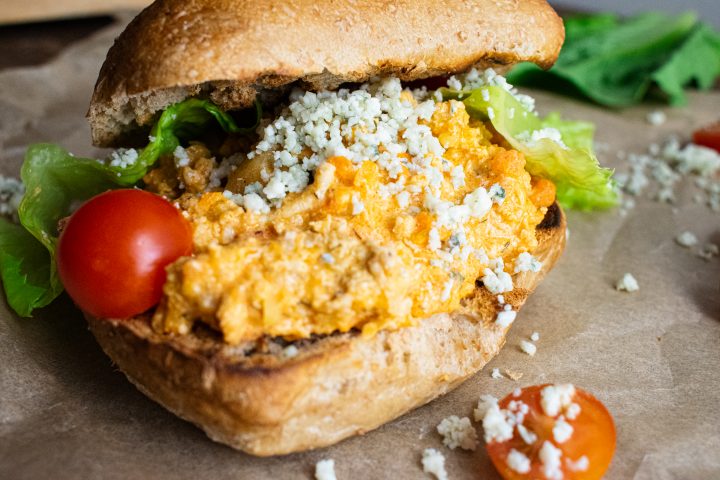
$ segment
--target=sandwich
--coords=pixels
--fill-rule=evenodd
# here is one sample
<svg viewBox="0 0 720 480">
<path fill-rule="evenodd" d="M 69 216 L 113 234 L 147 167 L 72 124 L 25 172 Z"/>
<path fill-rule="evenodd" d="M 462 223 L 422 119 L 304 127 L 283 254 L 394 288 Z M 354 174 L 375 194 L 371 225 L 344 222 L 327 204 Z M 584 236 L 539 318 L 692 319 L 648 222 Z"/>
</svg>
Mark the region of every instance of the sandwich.
<svg viewBox="0 0 720 480">
<path fill-rule="evenodd" d="M 592 152 L 592 125 L 537 114 L 532 98 L 513 89 L 497 71 L 524 60 L 549 68 L 558 56 L 564 34 L 562 22 L 544 0 L 502 2 L 491 0 L 439 2 L 351 1 L 158 0 L 133 20 L 113 45 L 100 72 L 88 114 L 95 145 L 116 148 L 103 160 L 76 158 L 55 145 L 38 144 L 29 148 L 22 174 L 27 190 L 19 209 L 24 245 L 39 244 L 49 258 L 46 283 L 3 277 L 9 303 L 20 314 L 51 301 L 64 286 L 83 312 L 99 345 L 137 388 L 172 412 L 200 427 L 214 440 L 255 455 L 268 456 L 318 448 L 373 429 L 451 390 L 483 367 L 498 352 L 522 304 L 563 253 L 567 224 L 562 207 L 591 208 L 610 205 L 616 200 L 608 171 L 601 168 Z M 92 217 L 90 205 L 123 187 L 165 198 L 179 219 L 151 220 L 160 238 L 190 242 L 153 268 L 159 273 L 146 284 L 138 281 L 110 246 L 153 208 L 131 203 Z M 73 277 L 75 265 L 110 268 L 109 286 Z M 153 299 L 132 309 L 118 299 L 135 296 Z M 78 226 L 83 222 L 101 233 L 89 235 Z M 144 236 L 137 249 L 152 250 Z M 117 214 L 127 215 L 115 224 L 107 220 Z M 17 296 L 33 287 L 35 295 Z"/>
</svg>

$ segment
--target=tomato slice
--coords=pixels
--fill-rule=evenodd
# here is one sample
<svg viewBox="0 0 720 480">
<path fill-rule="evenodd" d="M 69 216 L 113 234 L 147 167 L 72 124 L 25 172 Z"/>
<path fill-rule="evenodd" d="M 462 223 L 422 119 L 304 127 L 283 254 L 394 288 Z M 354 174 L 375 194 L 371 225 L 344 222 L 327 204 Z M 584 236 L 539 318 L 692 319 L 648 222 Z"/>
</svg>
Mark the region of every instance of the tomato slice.
<svg viewBox="0 0 720 480">
<path fill-rule="evenodd" d="M 720 121 L 702 128 L 693 133 L 693 143 L 713 149 L 720 152 Z"/>
<path fill-rule="evenodd" d="M 616 434 L 612 417 L 602 403 L 590 394 L 571 385 L 541 385 L 523 388 L 507 396 L 498 403 L 501 412 L 509 418 L 513 436 L 509 438 L 491 439 L 486 446 L 489 456 L 502 477 L 507 480 L 537 479 L 593 480 L 602 478 L 610 463 L 616 446 Z M 504 437 L 510 437 L 507 429 Z"/>
<path fill-rule="evenodd" d="M 114 190 L 99 195 L 86 202 L 70 217 L 59 238 L 57 256 L 58 273 L 68 294 L 81 309 L 97 317 L 108 318 L 126 318 L 142 313 L 159 302 L 166 276 L 165 267 L 180 257 L 188 255 L 192 252 L 192 229 L 189 223 L 173 205 L 161 197 L 142 190 Z"/>
</svg>

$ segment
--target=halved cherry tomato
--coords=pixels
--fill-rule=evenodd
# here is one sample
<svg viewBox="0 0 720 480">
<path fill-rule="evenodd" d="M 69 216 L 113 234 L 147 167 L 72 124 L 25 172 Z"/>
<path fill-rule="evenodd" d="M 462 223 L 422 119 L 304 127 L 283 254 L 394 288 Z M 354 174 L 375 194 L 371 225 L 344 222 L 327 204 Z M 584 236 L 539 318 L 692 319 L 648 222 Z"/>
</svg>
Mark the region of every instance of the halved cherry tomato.
<svg viewBox="0 0 720 480">
<path fill-rule="evenodd" d="M 60 278 L 68 294 L 81 309 L 97 317 L 110 318 L 125 318 L 144 312 L 159 302 L 166 276 L 165 267 L 180 257 L 190 254 L 192 249 L 192 229 L 189 223 L 174 206 L 161 197 L 142 190 L 114 190 L 99 195 L 86 202 L 72 215 L 61 233 L 58 245 L 57 262 Z"/>
<path fill-rule="evenodd" d="M 602 403 L 589 393 L 577 388 L 571 402 L 579 407 L 576 417 L 566 409 L 561 410 L 554 418 L 546 414 L 541 403 L 543 389 L 549 385 L 541 385 L 523 388 L 517 396 L 511 394 L 500 401 L 498 405 L 501 409 L 508 409 L 513 401 L 516 409 L 520 403 L 527 405 L 527 412 L 522 423 L 528 433 L 523 439 L 517 426 L 514 427 L 512 438 L 504 442 L 492 441 L 485 446 L 492 461 L 504 480 L 537 479 L 549 478 L 541 460 L 541 451 L 545 442 L 550 442 L 552 449 L 560 450 L 559 469 L 564 480 L 595 480 L 601 478 L 609 466 L 615 449 L 616 439 L 615 427 L 611 416 Z M 508 458 L 512 450 L 522 453 L 530 461 L 529 468 L 512 468 Z M 553 431 L 560 417 L 572 427 L 572 434 L 565 440 L 562 435 L 555 438 Z M 534 437 L 534 441 L 528 443 L 526 439 Z M 527 471 L 520 473 L 518 469 Z"/>
<path fill-rule="evenodd" d="M 720 121 L 702 128 L 693 133 L 693 143 L 711 148 L 719 152 L 720 152 Z"/>
</svg>

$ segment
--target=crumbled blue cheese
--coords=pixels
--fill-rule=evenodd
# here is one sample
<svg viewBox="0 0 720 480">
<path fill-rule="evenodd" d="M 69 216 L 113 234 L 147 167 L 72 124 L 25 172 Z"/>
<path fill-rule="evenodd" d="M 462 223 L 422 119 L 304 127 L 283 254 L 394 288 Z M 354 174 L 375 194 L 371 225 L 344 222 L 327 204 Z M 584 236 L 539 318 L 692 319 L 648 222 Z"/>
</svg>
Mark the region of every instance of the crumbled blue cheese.
<svg viewBox="0 0 720 480">
<path fill-rule="evenodd" d="M 562 410 L 570 406 L 575 395 L 575 387 L 571 384 L 559 384 L 555 385 L 548 385 L 541 390 L 541 406 L 545 414 L 552 417 L 558 416 Z"/>
<path fill-rule="evenodd" d="M 357 192 L 355 192 L 352 196 L 352 215 L 358 215 L 362 213 L 365 209 L 365 207 Z"/>
<path fill-rule="evenodd" d="M 179 145 L 174 149 L 173 155 L 176 167 L 180 168 L 189 166 L 190 162 L 190 159 L 186 149 Z"/>
<path fill-rule="evenodd" d="M 429 233 L 428 247 L 432 250 L 439 250 L 442 246 L 439 232 L 437 228 L 433 227 Z"/>
<path fill-rule="evenodd" d="M 629 292 L 629 293 L 638 291 L 640 289 L 639 285 L 637 281 L 633 275 L 629 273 L 625 273 L 621 279 L 616 283 L 616 290 Z"/>
<path fill-rule="evenodd" d="M 531 467 L 531 463 L 529 458 L 521 452 L 513 448 L 510 451 L 507 457 L 506 461 L 509 468 L 514 471 L 521 474 L 525 474 L 529 472 Z"/>
<path fill-rule="evenodd" d="M 207 189 L 218 189 L 228 177 L 232 171 L 234 171 L 240 163 L 244 161 L 244 155 L 240 154 L 235 154 L 221 160 L 219 164 L 211 171 Z M 253 192 L 257 193 L 261 189 L 259 182 Z M 249 191 L 245 191 L 245 193 L 249 193 Z"/>
<path fill-rule="evenodd" d="M 525 340 L 521 340 L 520 345 L 521 350 L 525 353 L 530 356 L 534 356 L 536 354 L 537 348 L 534 344 Z"/>
<path fill-rule="evenodd" d="M 495 404 L 489 408 L 482 418 L 484 433 L 484 438 L 487 444 L 492 441 L 503 442 L 512 438 L 513 434 L 513 424 L 509 422 L 508 418 L 504 410 L 501 410 L 497 404 Z"/>
<path fill-rule="evenodd" d="M 479 89 L 483 87 L 492 86 L 499 87 L 505 90 L 513 96 L 523 107 L 525 111 L 530 112 L 534 111 L 535 105 L 535 101 L 532 97 L 519 93 L 503 76 L 498 74 L 491 68 L 480 71 L 474 68 L 463 75 L 454 75 L 449 78 L 447 83 L 448 87 L 454 90 L 460 90 L 467 91 Z M 487 89 L 482 89 L 481 94 L 485 101 L 489 101 L 490 97 Z"/>
<path fill-rule="evenodd" d="M 496 379 L 504 378 L 499 368 L 493 368 L 491 372 L 491 378 Z"/>
<path fill-rule="evenodd" d="M 453 167 L 451 171 L 451 176 L 453 187 L 457 189 L 462 188 L 465 184 L 465 174 L 462 165 L 458 165 Z"/>
<path fill-rule="evenodd" d="M 293 358 L 298 355 L 299 351 L 299 349 L 294 345 L 289 345 L 283 349 L 283 357 L 288 358 Z"/>
<path fill-rule="evenodd" d="M 540 339 L 540 336 L 539 332 L 533 332 L 530 337 L 531 341 L 536 342 Z"/>
<path fill-rule="evenodd" d="M 296 90 L 290 96 L 291 103 L 273 122 L 261 129 L 261 139 L 247 158 L 272 151 L 274 163 L 272 172 L 267 173 L 266 185 L 262 192 L 277 206 L 288 193 L 300 191 L 308 185 L 310 173 L 332 156 L 343 156 L 357 164 L 366 160 L 376 161 L 393 178 L 397 178 L 404 166 L 430 174 L 430 160 L 442 157 L 444 150 L 428 126 L 418 122 L 429 120 L 435 109 L 435 101 L 423 100 L 415 106 L 402 98 L 403 91 L 399 78 L 387 78 L 371 84 L 365 84 L 356 90 L 342 89 L 335 91 L 312 92 Z M 310 151 L 309 157 L 302 160 L 298 159 L 304 151 Z M 409 160 L 399 154 L 409 154 Z"/>
<path fill-rule="evenodd" d="M 587 456 L 584 455 L 577 459 L 578 460 L 573 461 L 567 458 L 565 460 L 568 469 L 572 471 L 581 472 L 589 470 L 589 460 Z"/>
<path fill-rule="evenodd" d="M 581 407 L 576 403 L 572 402 L 567 407 L 565 411 L 565 417 L 571 420 L 573 420 L 577 418 L 581 411 Z"/>
<path fill-rule="evenodd" d="M 436 476 L 435 477 L 439 480 L 448 480 L 448 475 L 445 468 L 445 457 L 438 450 L 431 448 L 423 450 L 422 459 L 423 472 Z"/>
<path fill-rule="evenodd" d="M 516 427 L 520 436 L 526 444 L 531 445 L 537 441 L 538 437 L 533 431 L 529 431 L 524 425 L 520 424 Z"/>
<path fill-rule="evenodd" d="M 505 308 L 497 314 L 495 324 L 503 328 L 507 328 L 513 323 L 517 316 L 517 312 L 511 309 L 507 308 L 510 305 L 505 305 Z"/>
<path fill-rule="evenodd" d="M 693 195 L 695 203 L 706 203 L 712 210 L 720 212 L 720 182 L 716 179 L 720 170 L 720 154 L 712 149 L 690 143 L 683 146 L 678 138 L 671 136 L 661 145 L 652 143 L 648 148 L 648 152 L 643 154 L 627 154 L 621 151 L 617 153 L 617 158 L 628 161 L 628 171 L 615 173 L 615 178 L 618 185 L 624 193 L 635 196 L 642 194 L 647 187 L 651 185 L 651 178 L 657 187 L 650 197 L 656 201 L 672 203 L 676 202 L 675 186 L 689 175 L 696 175 L 695 186 L 703 191 L 704 195 L 697 193 Z"/>
<path fill-rule="evenodd" d="M 315 480 L 336 480 L 336 477 L 334 469 L 334 459 L 325 459 L 317 462 L 315 469 Z"/>
<path fill-rule="evenodd" d="M 126 168 L 135 164 L 139 157 L 137 150 L 120 148 L 111 152 L 104 162 L 111 167 Z"/>
<path fill-rule="evenodd" d="M 0 174 L 0 216 L 16 217 L 18 208 L 24 194 L 25 190 L 23 183 L 19 180 L 11 177 L 6 177 Z"/>
<path fill-rule="evenodd" d="M 717 244 L 709 243 L 703 246 L 697 253 L 697 256 L 704 259 L 704 260 L 709 261 L 714 257 L 720 256 L 720 248 Z"/>
<path fill-rule="evenodd" d="M 492 198 L 493 203 L 500 205 L 504 202 L 506 195 L 505 189 L 497 183 L 491 186 L 487 194 Z"/>
<path fill-rule="evenodd" d="M 561 444 L 565 442 L 570 439 L 572 435 L 574 430 L 572 426 L 565 420 L 563 416 L 560 416 L 554 425 L 552 431 L 554 439 L 556 443 Z"/>
<path fill-rule="evenodd" d="M 542 465 L 542 471 L 546 479 L 551 480 L 560 480 L 564 477 L 561 468 L 561 463 L 562 451 L 556 447 L 549 441 L 544 441 L 539 453 L 539 457 Z"/>
<path fill-rule="evenodd" d="M 667 119 L 666 113 L 660 110 L 653 110 L 646 115 L 646 119 L 648 123 L 654 126 L 658 126 L 664 124 Z"/>
<path fill-rule="evenodd" d="M 425 193 L 424 205 L 436 218 L 434 222 L 435 227 L 457 228 L 462 226 L 471 218 L 481 218 L 485 217 L 492 207 L 492 201 L 487 191 L 484 187 L 480 187 L 465 196 L 462 204 L 455 204 L 452 202 L 443 200 L 437 196 L 428 188 Z"/>
<path fill-rule="evenodd" d="M 499 294 L 513 290 L 513 286 L 512 277 L 508 273 L 504 271 L 504 265 L 501 258 L 494 261 L 495 265 L 493 269 L 489 268 L 484 268 L 482 280 L 485 287 L 493 294 Z"/>
<path fill-rule="evenodd" d="M 468 417 L 459 418 L 453 415 L 442 420 L 437 427 L 437 431 L 443 438 L 443 444 L 449 448 L 454 449 L 460 447 L 461 449 L 474 451 L 477 446 L 477 434 Z"/>
<path fill-rule="evenodd" d="M 675 237 L 675 241 L 680 245 L 687 248 L 697 245 L 698 241 L 697 237 L 693 233 L 689 231 L 684 231 Z"/>
<path fill-rule="evenodd" d="M 518 134 L 517 139 L 525 144 L 529 147 L 536 147 L 543 140 L 549 140 L 555 143 L 565 150 L 569 149 L 567 145 L 563 141 L 561 132 L 558 129 L 550 127 L 546 127 L 541 129 L 533 131 L 525 131 Z"/>
<path fill-rule="evenodd" d="M 248 211 L 263 214 L 270 212 L 270 207 L 266 201 L 257 193 L 235 194 L 228 190 L 223 191 L 223 196 L 231 200 L 237 204 L 243 207 Z"/>
<path fill-rule="evenodd" d="M 539 272 L 542 268 L 542 263 L 530 254 L 527 252 L 520 253 L 515 261 L 514 273 L 527 272 Z"/>
<path fill-rule="evenodd" d="M 473 411 L 473 417 L 476 422 L 481 422 L 487 412 L 493 405 L 497 405 L 498 399 L 491 395 L 485 394 L 480 396 L 477 406 Z"/>
</svg>

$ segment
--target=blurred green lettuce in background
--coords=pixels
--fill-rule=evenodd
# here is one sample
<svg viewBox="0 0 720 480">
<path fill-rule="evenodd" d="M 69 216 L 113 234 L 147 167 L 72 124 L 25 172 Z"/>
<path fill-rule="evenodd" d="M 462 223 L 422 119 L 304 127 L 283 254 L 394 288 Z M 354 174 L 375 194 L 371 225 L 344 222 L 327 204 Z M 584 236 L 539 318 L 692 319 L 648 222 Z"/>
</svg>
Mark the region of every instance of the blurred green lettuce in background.
<svg viewBox="0 0 720 480">
<path fill-rule="evenodd" d="M 584 96 L 599 104 L 611 107 L 627 107 L 651 98 L 663 100 L 672 105 L 682 105 L 687 102 L 683 88 L 694 85 L 701 89 L 711 88 L 720 73 L 720 35 L 709 26 L 699 21 L 694 13 L 672 16 L 664 13 L 650 12 L 623 20 L 613 14 L 603 14 L 574 16 L 565 19 L 566 40 L 556 64 L 547 72 L 532 64 L 523 62 L 507 74 L 508 82 L 518 85 L 535 86 L 567 94 Z"/>
</svg>

